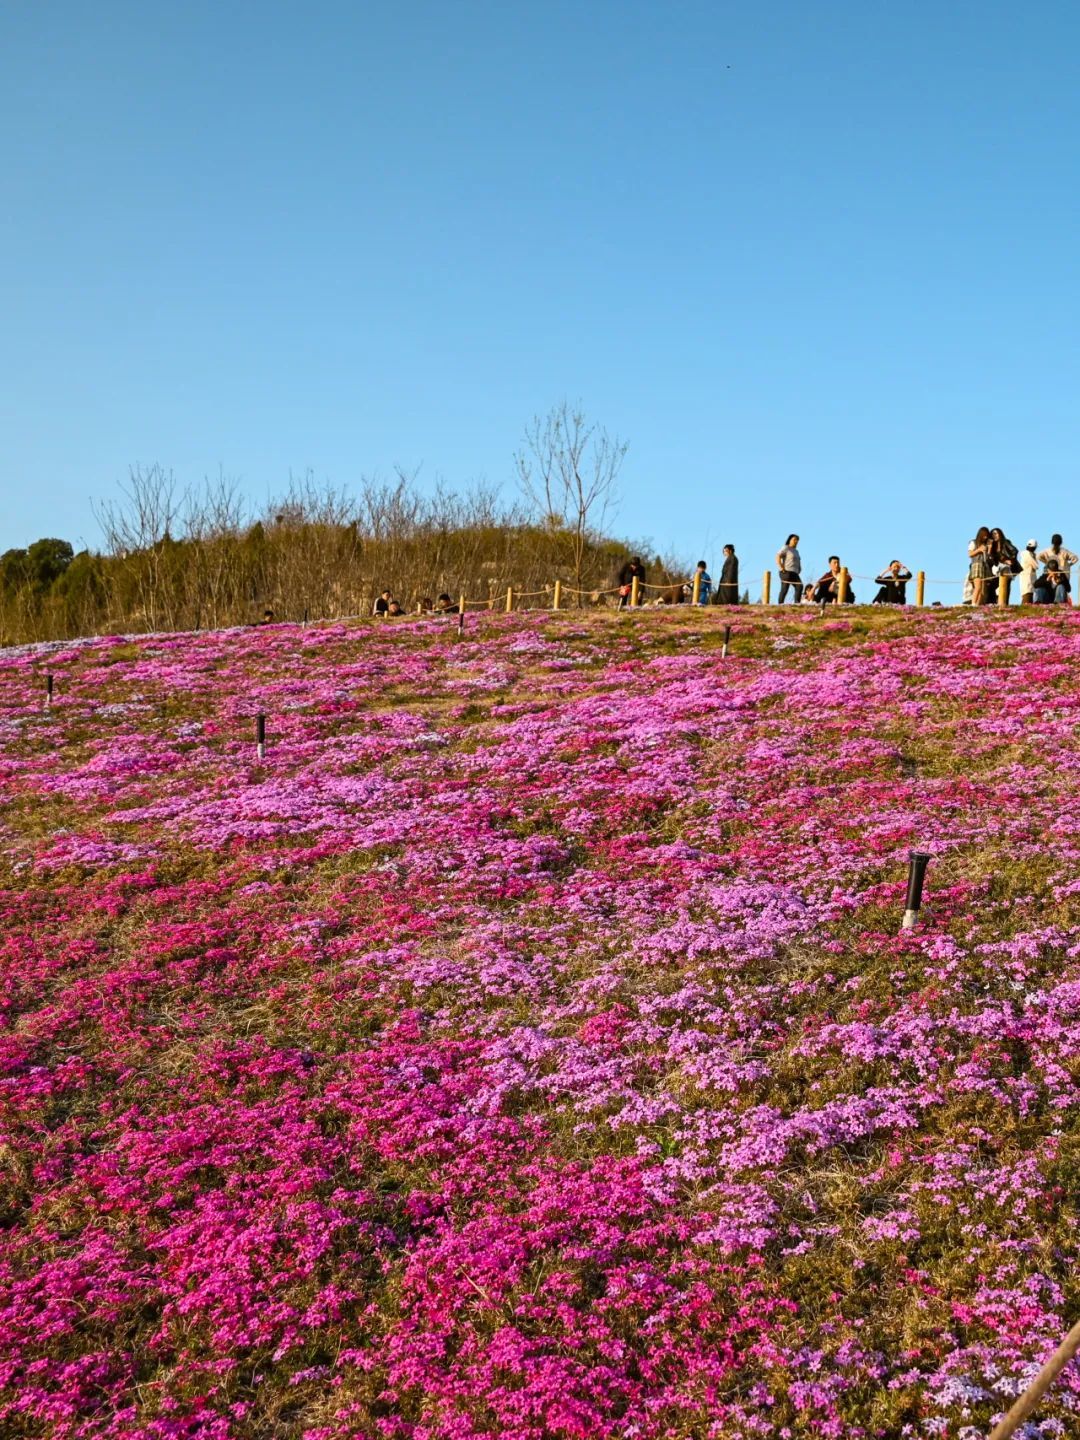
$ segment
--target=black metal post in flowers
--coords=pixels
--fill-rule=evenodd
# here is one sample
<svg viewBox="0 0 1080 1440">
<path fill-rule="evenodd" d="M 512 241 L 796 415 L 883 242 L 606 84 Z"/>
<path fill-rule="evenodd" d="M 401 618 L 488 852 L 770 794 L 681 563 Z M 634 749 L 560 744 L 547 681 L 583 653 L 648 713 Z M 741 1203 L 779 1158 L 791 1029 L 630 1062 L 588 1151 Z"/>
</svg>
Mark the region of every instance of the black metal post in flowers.
<svg viewBox="0 0 1080 1440">
<path fill-rule="evenodd" d="M 901 930 L 912 930 L 916 927 L 922 902 L 923 889 L 926 871 L 931 857 L 928 852 L 912 851 L 909 858 L 908 884 Z"/>
</svg>

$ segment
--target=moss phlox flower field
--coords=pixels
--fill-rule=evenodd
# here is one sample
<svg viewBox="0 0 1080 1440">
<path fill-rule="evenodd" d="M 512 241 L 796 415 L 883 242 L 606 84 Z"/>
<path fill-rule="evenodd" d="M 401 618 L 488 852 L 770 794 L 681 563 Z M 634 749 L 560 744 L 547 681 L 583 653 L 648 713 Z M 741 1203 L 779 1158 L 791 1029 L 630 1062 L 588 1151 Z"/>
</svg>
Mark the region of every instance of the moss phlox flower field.
<svg viewBox="0 0 1080 1440">
<path fill-rule="evenodd" d="M 0 652 L 0 1433 L 74 1440 L 481 1440 L 748 1440 L 752 1437 L 982 1437 L 1075 1319 L 1080 1298 L 1080 625 L 1072 614 L 903 612 L 843 617 L 745 612 L 481 616 L 460 639 L 454 621 L 369 622 L 116 639 Z M 1027 1436 L 1080 1435 L 1080 1370 L 1068 1367 Z M 898 934 L 910 849 L 932 854 L 921 927 Z M 266 761 L 253 744 L 256 712 L 267 714 Z"/>
</svg>

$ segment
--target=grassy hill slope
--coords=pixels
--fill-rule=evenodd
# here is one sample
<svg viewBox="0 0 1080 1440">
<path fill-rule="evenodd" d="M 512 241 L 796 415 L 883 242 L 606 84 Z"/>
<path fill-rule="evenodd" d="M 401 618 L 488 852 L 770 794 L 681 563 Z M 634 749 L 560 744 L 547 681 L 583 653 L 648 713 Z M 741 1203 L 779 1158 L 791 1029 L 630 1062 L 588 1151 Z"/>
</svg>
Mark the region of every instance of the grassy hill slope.
<svg viewBox="0 0 1080 1440">
<path fill-rule="evenodd" d="M 288 626 L 0 652 L 0 1429 L 8 1436 L 455 1440 L 558 1437 L 979 1436 L 1076 1317 L 1080 1157 L 1080 623 L 1072 613 L 782 613 L 481 616 L 460 641 L 453 622 Z M 906 859 L 913 845 L 931 852 L 925 925 L 899 937 Z M 1043 1411 L 1043 1436 L 1076 1434 L 1080 1375 L 1070 1370 Z M 255 757 L 254 713 L 267 713 L 267 760 Z M 55 705 L 42 710 L 44 672 L 56 675 Z"/>
</svg>

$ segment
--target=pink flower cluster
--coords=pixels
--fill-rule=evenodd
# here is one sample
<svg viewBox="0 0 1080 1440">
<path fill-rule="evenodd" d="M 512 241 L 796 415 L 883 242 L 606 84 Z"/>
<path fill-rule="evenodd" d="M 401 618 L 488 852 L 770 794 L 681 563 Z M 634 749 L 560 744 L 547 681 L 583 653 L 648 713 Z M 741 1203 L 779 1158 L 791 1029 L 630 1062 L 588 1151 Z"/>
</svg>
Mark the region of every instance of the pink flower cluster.
<svg viewBox="0 0 1080 1440">
<path fill-rule="evenodd" d="M 1021 1390 L 1075 1318 L 1080 1247 L 1080 624 L 1059 614 L 900 613 L 827 623 L 816 616 L 740 614 L 729 659 L 712 615 L 485 616 L 465 639 L 435 620 L 115 639 L 0 653 L 0 1434 L 75 1440 L 348 1440 L 750 1440 L 754 1436 L 975 1439 Z M 1067 1368 L 1028 1436 L 1067 1437 L 1080 1427 L 1080 1368 Z M 926 924 L 899 936 L 907 853 L 931 852 Z M 266 712 L 268 756 L 255 756 L 254 716 Z"/>
</svg>

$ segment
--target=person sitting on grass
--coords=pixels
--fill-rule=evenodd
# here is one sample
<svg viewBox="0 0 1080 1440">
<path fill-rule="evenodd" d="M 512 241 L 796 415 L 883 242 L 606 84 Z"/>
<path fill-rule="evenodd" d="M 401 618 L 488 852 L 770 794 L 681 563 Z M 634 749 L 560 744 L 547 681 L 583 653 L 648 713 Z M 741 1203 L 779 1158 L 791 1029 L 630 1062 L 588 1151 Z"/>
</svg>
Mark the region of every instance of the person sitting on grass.
<svg viewBox="0 0 1080 1440">
<path fill-rule="evenodd" d="M 1038 554 L 1037 559 L 1044 564 L 1046 568 L 1042 581 L 1042 588 L 1049 591 L 1049 598 L 1040 602 L 1038 594 L 1035 599 L 1040 603 L 1067 603 L 1070 591 L 1070 573 L 1073 566 L 1077 564 L 1079 558 L 1064 546 L 1061 534 L 1053 534 L 1051 540 L 1051 545 Z M 1055 577 L 1049 587 L 1046 582 L 1051 574 Z"/>
<path fill-rule="evenodd" d="M 444 592 L 438 596 L 435 606 L 435 610 L 437 614 L 445 615 L 458 612 L 458 605 L 451 598 L 448 593 Z"/>
<path fill-rule="evenodd" d="M 374 616 L 385 617 L 390 613 L 390 607 L 391 603 L 398 604 L 393 600 L 392 593 L 389 589 L 384 589 L 376 600 L 372 612 Z"/>
<path fill-rule="evenodd" d="M 1065 604 L 1069 597 L 1068 578 L 1064 571 L 1055 568 L 1051 563 L 1033 583 L 1034 604 Z"/>
<path fill-rule="evenodd" d="M 634 578 L 638 583 L 638 594 L 637 601 L 639 605 L 644 603 L 644 590 L 646 571 L 639 557 L 635 556 L 622 567 L 619 574 L 619 609 L 625 608 L 631 604 Z"/>
<path fill-rule="evenodd" d="M 815 589 L 815 599 L 819 604 L 838 603 L 840 596 L 841 565 L 838 555 L 829 556 L 829 570 L 817 581 Z M 854 603 L 855 596 L 849 580 L 844 599 L 845 603 Z"/>
<path fill-rule="evenodd" d="M 877 604 L 891 604 L 902 605 L 906 604 L 906 585 L 912 578 L 911 571 L 897 560 L 892 560 L 875 580 L 880 588 L 872 603 Z"/>
</svg>

